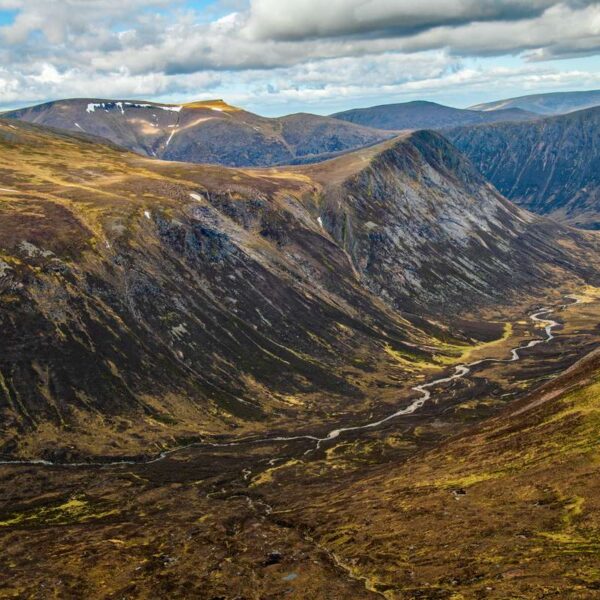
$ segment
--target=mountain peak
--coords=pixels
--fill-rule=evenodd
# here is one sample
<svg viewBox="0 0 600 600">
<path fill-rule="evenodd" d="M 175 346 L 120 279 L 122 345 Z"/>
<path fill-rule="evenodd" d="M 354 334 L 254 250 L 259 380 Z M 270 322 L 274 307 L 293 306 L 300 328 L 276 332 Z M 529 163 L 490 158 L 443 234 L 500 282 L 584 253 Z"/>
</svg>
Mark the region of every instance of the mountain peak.
<svg viewBox="0 0 600 600">
<path fill-rule="evenodd" d="M 243 110 L 239 108 L 231 105 L 226 102 L 222 99 L 214 99 L 212 100 L 205 100 L 195 101 L 188 103 L 183 104 L 183 107 L 187 109 L 209 109 L 224 112 L 237 112 Z"/>
</svg>

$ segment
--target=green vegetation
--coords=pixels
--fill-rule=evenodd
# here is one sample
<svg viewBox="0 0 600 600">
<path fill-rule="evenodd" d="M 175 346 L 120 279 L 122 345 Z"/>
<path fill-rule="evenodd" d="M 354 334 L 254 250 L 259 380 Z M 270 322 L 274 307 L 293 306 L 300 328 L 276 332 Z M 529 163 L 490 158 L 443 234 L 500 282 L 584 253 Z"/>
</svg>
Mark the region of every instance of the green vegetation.
<svg viewBox="0 0 600 600">
<path fill-rule="evenodd" d="M 73 497 L 61 503 L 47 506 L 43 506 L 20 512 L 14 512 L 0 518 L 0 527 L 26 527 L 60 525 L 80 523 L 101 519 L 118 514 L 118 510 L 93 505 L 83 497 Z"/>
</svg>

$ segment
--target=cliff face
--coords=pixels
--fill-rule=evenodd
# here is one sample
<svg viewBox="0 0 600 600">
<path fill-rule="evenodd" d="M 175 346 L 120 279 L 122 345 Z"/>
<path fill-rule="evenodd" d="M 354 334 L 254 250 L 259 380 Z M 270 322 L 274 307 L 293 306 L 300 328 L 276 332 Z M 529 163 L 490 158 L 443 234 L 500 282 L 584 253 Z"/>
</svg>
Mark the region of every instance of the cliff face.
<svg viewBox="0 0 600 600">
<path fill-rule="evenodd" d="M 579 227 L 594 229 L 600 228 L 600 107 L 529 123 L 509 123 L 453 129 L 445 134 L 458 148 L 468 156 L 483 175 L 496 186 L 501 193 L 521 206 L 540 214 L 548 215 Z"/>
<path fill-rule="evenodd" d="M 0 317 L 4 346 L 0 359 L 1 453 L 23 456 L 138 454 L 208 434 L 238 435 L 322 420 L 325 414 L 367 408 L 378 385 L 389 385 L 390 352 L 409 365 L 444 351 L 439 342 L 472 337 L 457 326 L 451 331 L 430 321 L 435 316 L 521 296 L 525 292 L 593 275 L 594 240 L 519 211 L 490 189 L 453 147 L 437 134 L 420 133 L 321 164 L 286 170 L 239 170 L 152 161 L 87 138 L 6 120 L 0 122 L 0 155 L 3 159 L 0 217 Z"/>
<path fill-rule="evenodd" d="M 425 131 L 412 134 L 378 155 L 369 166 L 345 180 L 341 186 L 331 188 L 325 197 L 324 222 L 336 240 L 347 248 L 363 280 L 370 290 L 397 306 L 419 313 L 425 307 L 451 312 L 464 306 L 465 297 L 478 303 L 507 300 L 519 289 L 547 285 L 548 263 L 562 264 L 582 274 L 581 265 L 565 252 L 573 233 L 547 221 L 542 221 L 510 204 L 485 182 L 468 161 L 440 135 Z M 583 235 L 577 243 L 588 244 Z"/>
</svg>

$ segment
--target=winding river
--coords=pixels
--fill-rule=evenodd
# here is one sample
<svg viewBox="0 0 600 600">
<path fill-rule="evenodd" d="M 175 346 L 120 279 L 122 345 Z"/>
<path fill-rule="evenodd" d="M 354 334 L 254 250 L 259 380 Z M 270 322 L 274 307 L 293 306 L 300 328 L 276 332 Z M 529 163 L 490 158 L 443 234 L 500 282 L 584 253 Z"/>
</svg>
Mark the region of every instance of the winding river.
<svg viewBox="0 0 600 600">
<path fill-rule="evenodd" d="M 304 440 L 315 442 L 315 447 L 308 451 L 319 449 L 322 444 L 335 439 L 347 432 L 353 432 L 374 429 L 396 418 L 414 413 L 424 406 L 432 397 L 431 388 L 466 377 L 474 368 L 483 364 L 498 364 L 515 362 L 521 358 L 520 352 L 540 344 L 549 342 L 556 337 L 552 330 L 561 324 L 547 316 L 557 309 L 543 308 L 528 316 L 535 323 L 543 323 L 545 337 L 537 338 L 523 345 L 511 349 L 510 358 L 504 359 L 487 358 L 468 363 L 455 366 L 453 374 L 411 388 L 420 395 L 407 406 L 392 413 L 381 419 L 358 425 L 333 429 L 324 438 L 306 434 L 291 436 L 278 436 L 255 439 L 240 440 L 226 443 L 196 442 L 162 452 L 155 457 L 147 460 L 125 460 L 109 462 L 86 462 L 68 463 L 54 462 L 41 459 L 33 460 L 12 460 L 0 461 L 0 465 L 46 466 L 55 467 L 103 467 L 123 465 L 137 465 L 152 464 L 165 459 L 175 453 L 194 447 L 208 446 L 213 447 L 230 447 L 248 444 L 256 444 L 274 442 L 286 442 Z M 572 300 L 571 305 L 581 302 L 575 295 L 570 295 L 565 298 Z M 562 304 L 558 310 L 566 308 L 570 304 Z"/>
</svg>

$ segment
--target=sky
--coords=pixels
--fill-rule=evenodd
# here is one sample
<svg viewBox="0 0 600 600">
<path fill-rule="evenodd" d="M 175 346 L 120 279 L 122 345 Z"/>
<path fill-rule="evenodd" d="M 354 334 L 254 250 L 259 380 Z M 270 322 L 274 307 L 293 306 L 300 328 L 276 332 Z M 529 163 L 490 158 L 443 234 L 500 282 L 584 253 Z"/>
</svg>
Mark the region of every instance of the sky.
<svg viewBox="0 0 600 600">
<path fill-rule="evenodd" d="M 569 0 L 250 0 L 0 0 L 0 110 L 71 97 L 141 99 L 178 103 L 194 100 L 220 98 L 268 117 L 301 111 L 328 114 L 349 108 L 415 100 L 428 100 L 459 107 L 520 95 L 558 91 L 600 89 L 600 1 Z"/>
</svg>

